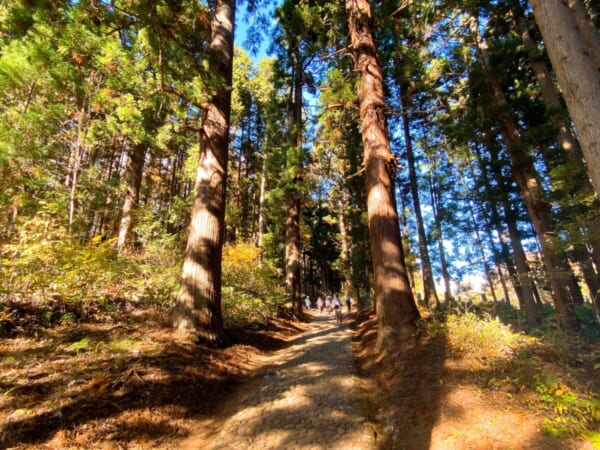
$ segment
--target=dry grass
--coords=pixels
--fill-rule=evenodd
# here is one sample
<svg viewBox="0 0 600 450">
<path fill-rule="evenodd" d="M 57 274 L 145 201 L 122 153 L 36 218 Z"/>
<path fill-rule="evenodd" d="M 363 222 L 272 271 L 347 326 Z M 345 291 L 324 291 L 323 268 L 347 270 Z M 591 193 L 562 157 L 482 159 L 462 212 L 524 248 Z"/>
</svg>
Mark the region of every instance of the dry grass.
<svg viewBox="0 0 600 450">
<path fill-rule="evenodd" d="M 553 437 L 547 425 L 557 414 L 543 402 L 539 389 L 547 380 L 541 375 L 551 373 L 563 380 L 561 384 L 582 399 L 593 397 L 595 377 L 593 367 L 570 364 L 560 357 L 543 341 L 512 332 L 510 328 L 495 320 L 468 315 L 441 322 L 434 320 L 428 321 L 414 343 L 399 346 L 395 352 L 383 358 L 375 352 L 376 319 L 373 314 L 362 313 L 355 324 L 355 350 L 367 393 L 365 397 L 370 419 L 377 435 L 378 447 L 386 449 L 497 449 L 504 448 L 527 449 L 591 449 L 593 444 L 574 427 Z M 589 415 L 580 419 L 591 432 L 599 431 L 597 421 Z M 564 409 L 563 416 L 575 413 Z"/>
</svg>

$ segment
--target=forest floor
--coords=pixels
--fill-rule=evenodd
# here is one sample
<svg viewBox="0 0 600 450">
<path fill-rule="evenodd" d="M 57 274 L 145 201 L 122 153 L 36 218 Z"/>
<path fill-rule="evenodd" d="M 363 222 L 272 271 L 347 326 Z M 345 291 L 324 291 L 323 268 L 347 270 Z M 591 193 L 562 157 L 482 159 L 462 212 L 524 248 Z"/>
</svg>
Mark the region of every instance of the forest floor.
<svg viewBox="0 0 600 450">
<path fill-rule="evenodd" d="M 506 349 L 503 355 L 493 355 L 494 342 L 481 342 L 484 352 L 480 353 L 468 348 L 468 343 L 449 342 L 446 335 L 431 337 L 430 333 L 422 333 L 409 345 L 404 345 L 383 358 L 375 351 L 377 320 L 372 312 L 363 311 L 352 325 L 355 333 L 354 350 L 367 398 L 368 415 L 378 433 L 377 446 L 385 449 L 436 450 L 459 449 L 537 449 L 554 450 L 599 448 L 598 443 L 567 433 L 570 423 L 575 428 L 589 416 L 584 407 L 572 412 L 567 405 L 556 416 L 556 409 L 560 409 L 560 388 L 573 406 L 578 401 L 576 390 L 599 393 L 600 386 L 597 368 L 572 354 L 572 361 L 561 360 L 543 344 L 533 344 L 527 348 Z M 591 346 L 579 350 L 600 362 L 597 347 Z M 552 375 L 570 383 L 543 380 L 539 374 Z M 544 382 L 557 388 L 548 387 L 548 392 L 540 392 Z M 562 435 L 556 430 L 557 422 L 564 425 Z M 597 431 L 600 417 L 596 417 L 595 426 Z"/>
<path fill-rule="evenodd" d="M 69 311 L 58 305 L 54 311 L 51 305 L 13 304 L 0 310 L 0 324 L 4 325 L 0 339 L 0 448 L 29 449 L 97 448 L 134 449 L 177 448 L 177 443 L 187 436 L 200 420 L 211 416 L 216 407 L 256 373 L 261 363 L 261 354 L 287 346 L 287 339 L 306 329 L 307 324 L 283 319 L 271 320 L 263 330 L 231 331 L 237 343 L 225 349 L 215 349 L 192 343 L 172 331 L 167 325 L 168 310 L 162 306 L 113 302 L 90 311 L 71 304 Z"/>
<path fill-rule="evenodd" d="M 135 449 L 178 448 L 206 423 L 216 431 L 225 425 L 224 407 L 234 405 L 248 388 L 270 373 L 264 372 L 275 356 L 298 350 L 296 345 L 310 345 L 310 339 L 299 340 L 320 324 L 279 319 L 271 321 L 264 330 L 233 331 L 237 343 L 223 350 L 212 349 L 183 340 L 165 325 L 166 307 L 118 302 L 91 311 L 78 308 L 52 313 L 47 304 L 41 310 L 30 304 L 13 305 L 0 311 L 3 335 L 0 339 L 0 448 L 30 449 L 95 448 Z M 575 385 L 557 384 L 558 388 L 577 398 L 578 389 L 598 392 L 599 377 L 593 361 L 577 359 L 566 363 L 551 352 L 529 349 L 529 353 L 504 355 L 525 364 L 515 366 L 495 364 L 489 359 L 459 352 L 442 337 L 427 337 L 426 333 L 383 360 L 374 350 L 376 319 L 365 312 L 345 322 L 353 331 L 353 346 L 364 413 L 378 448 L 403 449 L 593 449 L 592 443 L 567 433 L 555 438 L 542 431 L 543 423 L 552 415 L 539 400 L 539 385 L 528 386 L 526 374 L 528 365 L 559 371 Z M 576 412 L 571 411 L 570 420 L 577 422 Z M 318 444 L 315 448 L 338 448 Z"/>
</svg>

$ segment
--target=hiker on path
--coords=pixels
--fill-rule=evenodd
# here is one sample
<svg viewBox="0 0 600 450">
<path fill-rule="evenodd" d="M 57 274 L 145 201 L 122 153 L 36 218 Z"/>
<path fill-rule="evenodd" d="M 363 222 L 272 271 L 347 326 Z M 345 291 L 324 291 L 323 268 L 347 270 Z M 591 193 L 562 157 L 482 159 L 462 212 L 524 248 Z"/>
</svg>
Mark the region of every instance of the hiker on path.
<svg viewBox="0 0 600 450">
<path fill-rule="evenodd" d="M 320 315 L 322 315 L 323 311 L 324 304 L 323 299 L 319 296 L 316 303 L 318 310 L 320 311 Z"/>
<path fill-rule="evenodd" d="M 304 301 L 306 309 L 309 310 L 311 309 L 311 302 L 309 297 L 307 294 Z"/>
<path fill-rule="evenodd" d="M 331 311 L 331 297 L 329 296 L 327 296 L 325 300 L 325 304 L 324 306 L 328 313 L 328 315 Z"/>
<path fill-rule="evenodd" d="M 336 323 L 341 325 L 342 321 L 342 305 L 340 300 L 337 295 L 335 295 L 332 301 L 332 306 L 335 311 Z"/>
<path fill-rule="evenodd" d="M 347 294 L 345 301 L 345 302 L 347 306 L 347 311 L 349 315 L 351 311 L 351 298 L 349 294 Z"/>
</svg>

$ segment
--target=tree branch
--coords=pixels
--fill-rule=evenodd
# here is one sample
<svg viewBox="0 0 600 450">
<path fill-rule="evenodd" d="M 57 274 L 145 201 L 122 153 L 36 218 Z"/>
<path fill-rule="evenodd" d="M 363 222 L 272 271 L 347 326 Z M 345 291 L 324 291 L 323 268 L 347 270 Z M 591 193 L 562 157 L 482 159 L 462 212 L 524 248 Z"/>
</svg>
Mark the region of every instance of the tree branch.
<svg viewBox="0 0 600 450">
<path fill-rule="evenodd" d="M 425 110 L 404 111 L 403 109 L 387 109 L 386 113 L 389 116 L 400 116 L 421 115 L 425 115 L 441 110 L 446 109 L 446 106 L 442 105 L 438 105 L 438 106 Z"/>
</svg>

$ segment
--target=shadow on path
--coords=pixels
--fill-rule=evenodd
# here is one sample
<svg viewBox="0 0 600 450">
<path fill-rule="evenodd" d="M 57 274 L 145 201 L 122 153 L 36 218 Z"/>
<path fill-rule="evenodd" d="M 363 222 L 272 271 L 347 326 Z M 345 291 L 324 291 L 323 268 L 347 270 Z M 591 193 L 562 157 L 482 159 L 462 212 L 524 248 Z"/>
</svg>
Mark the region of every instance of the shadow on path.
<svg viewBox="0 0 600 450">
<path fill-rule="evenodd" d="M 273 353 L 266 358 L 266 364 L 260 374 L 226 402 L 216 419 L 210 424 L 204 423 L 203 427 L 180 445 L 181 449 L 204 448 L 216 449 L 235 448 L 296 448 L 367 449 L 374 448 L 370 430 L 366 425 L 362 412 L 351 350 L 351 334 L 346 325 L 336 325 L 330 316 L 317 316 L 310 330 L 293 340 L 290 347 Z"/>
</svg>

